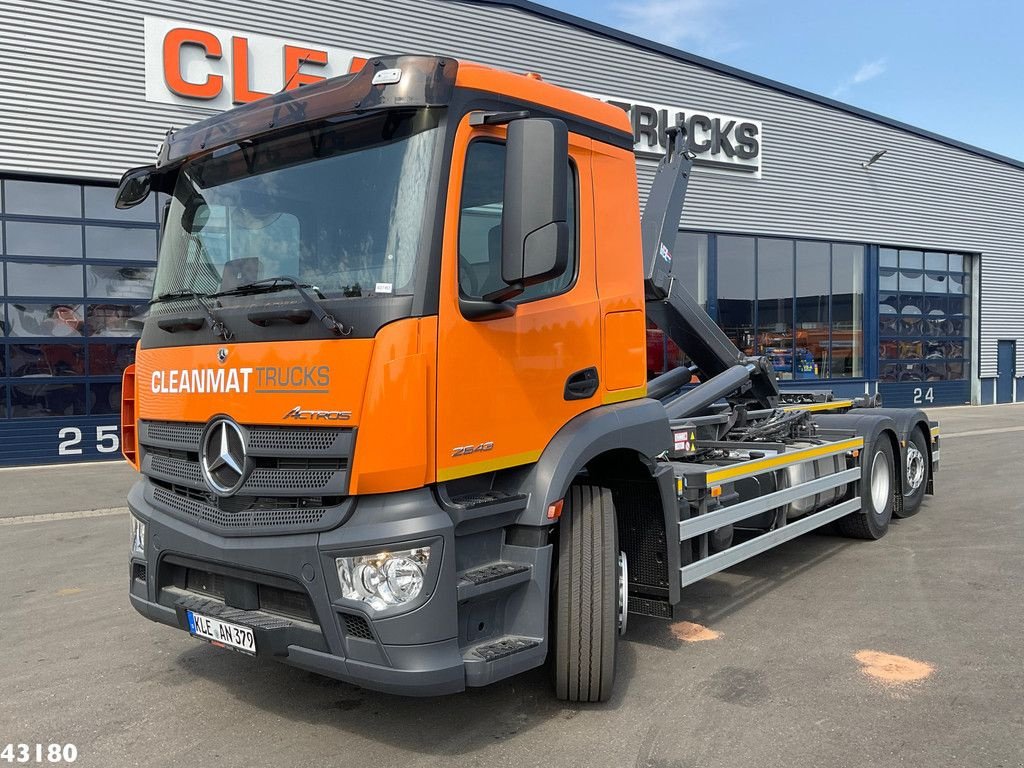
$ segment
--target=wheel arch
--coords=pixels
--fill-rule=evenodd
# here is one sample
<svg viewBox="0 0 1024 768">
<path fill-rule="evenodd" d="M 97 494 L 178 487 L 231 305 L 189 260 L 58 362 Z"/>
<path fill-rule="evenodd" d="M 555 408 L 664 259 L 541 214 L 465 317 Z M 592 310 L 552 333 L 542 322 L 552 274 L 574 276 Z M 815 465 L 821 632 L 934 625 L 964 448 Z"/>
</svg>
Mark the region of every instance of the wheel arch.
<svg viewBox="0 0 1024 768">
<path fill-rule="evenodd" d="M 573 481 L 586 470 L 596 477 L 595 484 L 599 484 L 601 472 L 621 464 L 620 472 L 635 473 L 641 467 L 646 469 L 647 476 L 653 478 L 658 470 L 655 457 L 672 447 L 672 435 L 664 408 L 659 401 L 645 398 L 596 408 L 575 417 L 557 432 L 522 482 L 521 489 L 530 496 L 527 505 L 516 521 L 518 525 L 538 526 L 551 524 L 547 514 L 548 506 L 564 497 Z"/>
</svg>

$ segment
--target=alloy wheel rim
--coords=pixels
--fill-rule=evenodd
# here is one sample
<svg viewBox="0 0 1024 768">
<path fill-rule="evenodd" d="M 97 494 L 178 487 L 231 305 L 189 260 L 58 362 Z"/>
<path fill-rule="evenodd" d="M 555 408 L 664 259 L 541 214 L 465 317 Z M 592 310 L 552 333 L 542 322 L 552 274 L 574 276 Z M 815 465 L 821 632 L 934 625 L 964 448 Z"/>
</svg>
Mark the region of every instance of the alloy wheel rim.
<svg viewBox="0 0 1024 768">
<path fill-rule="evenodd" d="M 874 510 L 877 514 L 881 514 L 885 508 L 891 493 L 891 477 L 888 456 L 882 451 L 877 451 L 872 461 L 870 488 Z"/>
<path fill-rule="evenodd" d="M 925 463 L 923 455 L 916 445 L 911 444 L 907 447 L 906 464 L 906 480 L 911 493 L 917 491 L 923 482 L 925 473 Z"/>
</svg>

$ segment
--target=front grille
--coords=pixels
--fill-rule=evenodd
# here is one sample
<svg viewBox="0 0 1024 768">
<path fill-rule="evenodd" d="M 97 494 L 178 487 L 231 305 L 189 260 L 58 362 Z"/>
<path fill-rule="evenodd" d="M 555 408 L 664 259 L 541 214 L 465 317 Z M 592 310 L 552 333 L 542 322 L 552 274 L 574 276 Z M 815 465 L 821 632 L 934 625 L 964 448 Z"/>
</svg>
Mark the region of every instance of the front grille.
<svg viewBox="0 0 1024 768">
<path fill-rule="evenodd" d="M 191 591 L 197 592 L 211 596 L 223 598 L 225 593 L 224 580 L 224 576 L 199 569 L 189 568 L 186 574 L 186 588 Z"/>
<path fill-rule="evenodd" d="M 232 497 L 221 498 L 211 492 L 204 481 L 200 461 L 205 424 L 143 421 L 139 424 L 141 470 L 151 481 L 151 501 L 166 511 L 227 535 L 237 535 L 315 530 L 338 524 L 346 513 L 349 470 L 356 431 L 341 428 L 241 426 L 253 468 L 244 483 Z"/>
<path fill-rule="evenodd" d="M 258 589 L 260 608 L 265 611 L 303 620 L 313 622 L 314 618 L 312 608 L 306 595 L 298 592 L 261 584 Z"/>
<path fill-rule="evenodd" d="M 198 451 L 200 441 L 204 428 L 202 424 L 194 424 L 163 422 L 147 422 L 147 427 L 150 438 Z"/>
<path fill-rule="evenodd" d="M 256 507 L 232 511 L 196 499 L 191 496 L 188 489 L 173 486 L 169 489 L 158 486 L 153 489 L 153 499 L 168 509 L 221 528 L 254 529 L 271 527 L 277 529 L 296 526 L 305 527 L 319 523 L 327 512 L 325 507 L 304 508 L 300 507 L 263 509 Z"/>
<path fill-rule="evenodd" d="M 168 584 L 173 585 L 184 580 L 184 589 L 195 594 L 217 599 L 224 604 L 226 596 L 226 581 L 231 580 L 244 583 L 249 587 L 255 586 L 260 610 L 299 620 L 316 623 L 315 617 L 308 595 L 296 589 L 289 589 L 258 582 L 253 582 L 243 576 L 229 577 L 200 568 L 179 566 L 169 563 L 167 573 Z"/>
<path fill-rule="evenodd" d="M 282 452 L 291 452 L 295 451 L 324 453 L 332 451 L 350 430 L 313 428 L 287 428 L 254 428 L 249 431 L 249 444 L 252 449 Z"/>
</svg>

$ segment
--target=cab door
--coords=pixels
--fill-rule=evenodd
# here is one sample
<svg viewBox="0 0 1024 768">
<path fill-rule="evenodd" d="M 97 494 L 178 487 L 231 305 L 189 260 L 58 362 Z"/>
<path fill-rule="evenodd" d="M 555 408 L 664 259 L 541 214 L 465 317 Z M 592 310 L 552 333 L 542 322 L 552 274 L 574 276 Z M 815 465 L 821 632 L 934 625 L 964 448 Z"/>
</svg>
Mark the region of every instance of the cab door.
<svg viewBox="0 0 1024 768">
<path fill-rule="evenodd" d="M 529 288 L 515 300 L 516 310 L 511 316 L 480 319 L 465 317 L 459 305 L 459 296 L 476 300 L 504 285 L 501 279 L 501 220 L 504 177 L 505 127 L 469 125 L 467 116 L 459 126 L 454 147 L 443 245 L 438 332 L 437 479 L 443 481 L 534 462 L 557 430 L 576 415 L 601 403 L 601 394 L 595 378 L 601 367 L 600 308 L 596 286 L 590 139 L 570 133 L 569 222 L 573 232 L 567 274 Z"/>
</svg>

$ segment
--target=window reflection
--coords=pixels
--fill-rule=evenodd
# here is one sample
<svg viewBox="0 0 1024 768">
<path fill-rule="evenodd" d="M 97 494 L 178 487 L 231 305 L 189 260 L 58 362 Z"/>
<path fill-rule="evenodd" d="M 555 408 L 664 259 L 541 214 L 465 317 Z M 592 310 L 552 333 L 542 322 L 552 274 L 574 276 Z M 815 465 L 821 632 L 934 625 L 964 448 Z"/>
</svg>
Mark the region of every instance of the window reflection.
<svg viewBox="0 0 1024 768">
<path fill-rule="evenodd" d="M 814 378 L 813 359 L 807 350 L 795 348 L 792 323 L 793 313 L 794 267 L 794 243 L 790 240 L 759 238 L 757 242 L 757 321 L 758 325 L 757 352 L 766 355 L 771 361 L 779 378 L 785 380 L 792 379 L 800 372 L 803 378 Z"/>
<path fill-rule="evenodd" d="M 947 290 L 948 276 L 946 275 L 929 274 L 925 274 L 924 287 L 925 293 L 945 294 Z"/>
<path fill-rule="evenodd" d="M 682 280 L 685 287 L 701 306 L 707 308 L 707 265 L 709 236 L 705 234 L 685 232 L 680 232 L 677 236 L 673 253 L 674 266 L 673 271 L 677 278 Z"/>
<path fill-rule="evenodd" d="M 717 240 L 718 258 L 717 272 L 719 325 L 736 346 L 747 354 L 754 354 L 754 342 L 753 316 L 755 293 L 755 240 L 748 237 L 719 236 Z"/>
<path fill-rule="evenodd" d="M 922 292 L 924 285 L 923 273 L 919 271 L 901 269 L 899 273 L 899 290 L 902 292 Z"/>
<path fill-rule="evenodd" d="M 151 298 L 155 267 L 87 265 L 86 270 L 86 292 L 89 297 L 110 298 L 146 299 Z"/>
<path fill-rule="evenodd" d="M 969 330 L 966 261 L 962 255 L 934 251 L 922 252 L 911 250 L 898 250 L 898 273 L 892 269 L 894 250 L 879 249 L 879 284 L 889 288 L 879 296 L 879 379 L 886 382 L 959 380 L 965 377 Z M 898 277 L 896 290 L 892 288 L 892 277 L 895 273 Z M 895 359 L 907 362 L 898 365 L 888 362 Z"/>
<path fill-rule="evenodd" d="M 75 184 L 29 181 L 7 180 L 3 182 L 4 194 L 4 212 L 8 214 L 49 216 L 54 217 L 80 217 L 82 213 L 81 196 L 81 187 Z"/>
<path fill-rule="evenodd" d="M 120 414 L 121 394 L 122 386 L 120 382 L 94 382 L 89 385 L 89 411 L 91 415 Z"/>
<path fill-rule="evenodd" d="M 83 289 L 83 269 L 82 265 L 46 264 L 38 264 L 14 262 L 7 262 L 8 294 L 9 296 L 81 297 Z"/>
<path fill-rule="evenodd" d="M 80 304 L 32 304 L 10 303 L 8 307 L 8 317 L 10 324 L 8 335 L 16 337 L 81 337 L 84 332 L 84 307 Z"/>
<path fill-rule="evenodd" d="M 155 261 L 157 244 L 156 231 L 151 228 L 139 228 L 87 226 L 85 230 L 86 256 L 91 259 L 109 259 Z"/>
<path fill-rule="evenodd" d="M 922 251 L 906 250 L 899 250 L 899 265 L 901 269 L 917 270 L 921 270 L 924 265 Z"/>
<path fill-rule="evenodd" d="M 11 397 L 11 415 L 15 418 L 27 418 L 57 416 L 84 415 L 86 411 L 85 384 L 49 383 L 15 383 L 10 387 Z"/>
<path fill-rule="evenodd" d="M 6 254 L 16 256 L 31 256 L 82 258 L 82 228 L 76 224 L 61 224 L 32 221 L 14 221 L 8 220 L 6 224 Z"/>
<path fill-rule="evenodd" d="M 145 310 L 149 308 L 147 304 L 89 304 L 86 325 L 89 336 L 121 337 L 137 337 L 141 332 Z"/>
<path fill-rule="evenodd" d="M 85 186 L 85 218 L 102 219 L 126 221 L 151 222 L 156 221 L 155 194 L 139 205 L 129 209 L 118 209 L 114 206 L 117 191 L 116 187 Z"/>
<path fill-rule="evenodd" d="M 797 351 L 796 378 L 816 378 L 827 375 L 830 367 L 828 361 L 830 328 L 830 310 L 831 250 L 828 243 L 797 241 L 796 246 L 796 317 L 795 342 Z"/>
<path fill-rule="evenodd" d="M 84 347 L 80 344 L 11 344 L 9 348 L 11 369 L 10 377 L 43 377 L 85 375 L 85 360 Z"/>
<path fill-rule="evenodd" d="M 863 377 L 864 246 L 832 244 L 832 312 L 831 377 Z"/>
<path fill-rule="evenodd" d="M 98 344 L 94 343 L 89 345 L 89 375 L 121 375 L 126 367 L 134 362 L 135 348 L 133 344 Z"/>
</svg>

